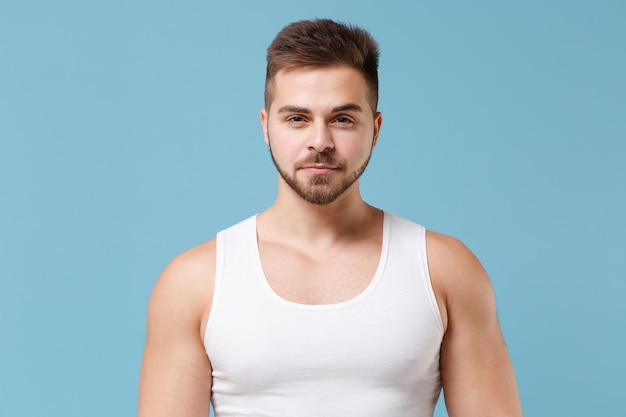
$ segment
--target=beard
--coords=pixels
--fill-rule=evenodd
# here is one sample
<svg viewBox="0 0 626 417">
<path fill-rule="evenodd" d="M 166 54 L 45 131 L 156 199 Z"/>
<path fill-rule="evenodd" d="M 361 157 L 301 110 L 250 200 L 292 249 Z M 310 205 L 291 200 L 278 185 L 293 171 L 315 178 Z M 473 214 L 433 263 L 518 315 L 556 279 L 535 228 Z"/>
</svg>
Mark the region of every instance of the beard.
<svg viewBox="0 0 626 417">
<path fill-rule="evenodd" d="M 326 205 L 332 203 L 354 184 L 358 180 L 365 170 L 371 158 L 372 150 L 371 148 L 367 158 L 363 164 L 340 181 L 333 184 L 331 174 L 323 174 L 313 175 L 310 179 L 303 181 L 298 181 L 295 176 L 290 176 L 286 171 L 281 168 L 275 159 L 270 145 L 269 149 L 272 161 L 281 177 L 290 187 L 295 192 L 303 199 L 311 204 L 320 205 Z M 326 164 L 335 166 L 340 171 L 345 171 L 346 167 L 346 163 L 335 159 L 326 152 L 312 152 L 305 158 L 295 164 L 296 168 L 302 167 L 307 164 Z"/>
</svg>

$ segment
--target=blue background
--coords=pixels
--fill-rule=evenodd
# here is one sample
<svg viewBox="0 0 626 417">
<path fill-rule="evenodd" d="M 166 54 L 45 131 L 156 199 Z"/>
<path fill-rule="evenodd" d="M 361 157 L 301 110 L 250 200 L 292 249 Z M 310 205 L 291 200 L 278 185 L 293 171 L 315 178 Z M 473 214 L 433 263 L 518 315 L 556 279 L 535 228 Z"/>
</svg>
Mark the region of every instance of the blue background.
<svg viewBox="0 0 626 417">
<path fill-rule="evenodd" d="M 178 253 L 213 236 L 219 230 L 263 209 L 274 201 L 276 178 L 257 120 L 263 97 L 265 49 L 280 27 L 300 18 L 329 17 L 358 24 L 371 31 L 382 46 L 380 111 L 385 115 L 381 139 L 362 182 L 364 198 L 373 204 L 463 240 L 479 256 L 492 278 L 498 298 L 500 318 L 516 371 L 524 409 L 527 416 L 625 416 L 626 291 L 626 163 L 626 3 L 619 1 L 519 1 L 429 2 L 317 1 L 313 2 L 105 1 L 0 1 L 0 416 L 119 416 L 136 414 L 138 377 L 145 333 L 145 313 L 152 285 L 167 262 Z M 447 415 L 441 405 L 435 416 Z"/>
</svg>

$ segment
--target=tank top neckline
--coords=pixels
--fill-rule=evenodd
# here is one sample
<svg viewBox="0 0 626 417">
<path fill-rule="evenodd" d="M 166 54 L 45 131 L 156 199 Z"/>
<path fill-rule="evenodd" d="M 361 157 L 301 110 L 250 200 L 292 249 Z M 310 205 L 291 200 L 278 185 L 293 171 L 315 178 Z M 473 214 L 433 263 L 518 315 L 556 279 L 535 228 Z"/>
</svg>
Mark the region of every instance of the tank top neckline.
<svg viewBox="0 0 626 417">
<path fill-rule="evenodd" d="M 383 230 L 382 241 L 378 265 L 372 278 L 364 290 L 355 296 L 347 300 L 341 302 L 328 304 L 305 304 L 287 300 L 276 293 L 269 283 L 263 270 L 258 243 L 256 222 L 257 215 L 252 216 L 250 229 L 252 234 L 251 238 L 254 246 L 254 268 L 256 273 L 256 277 L 263 289 L 266 295 L 273 301 L 290 308 L 302 310 L 311 310 L 324 311 L 347 308 L 357 304 L 368 297 L 375 289 L 381 281 L 387 260 L 390 229 L 390 215 L 385 211 L 383 211 Z"/>
</svg>

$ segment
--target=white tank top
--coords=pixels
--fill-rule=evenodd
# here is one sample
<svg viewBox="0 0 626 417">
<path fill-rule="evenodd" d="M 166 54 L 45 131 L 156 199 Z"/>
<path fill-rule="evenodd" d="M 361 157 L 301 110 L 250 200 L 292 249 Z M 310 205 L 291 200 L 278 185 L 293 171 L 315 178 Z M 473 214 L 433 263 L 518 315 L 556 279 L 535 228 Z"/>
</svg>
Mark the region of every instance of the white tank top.
<svg viewBox="0 0 626 417">
<path fill-rule="evenodd" d="M 216 239 L 216 273 L 214 299 L 204 338 L 204 344 L 213 368 L 212 403 L 216 417 L 288 417 L 325 416 L 392 417 L 396 416 L 431 417 L 441 390 L 439 356 L 443 333 L 442 323 L 428 273 L 424 227 L 385 212 L 382 248 L 378 268 L 368 287 L 356 297 L 341 303 L 326 305 L 305 305 L 284 300 L 273 291 L 263 274 L 256 238 L 256 217 L 252 217 L 219 233 Z"/>
</svg>

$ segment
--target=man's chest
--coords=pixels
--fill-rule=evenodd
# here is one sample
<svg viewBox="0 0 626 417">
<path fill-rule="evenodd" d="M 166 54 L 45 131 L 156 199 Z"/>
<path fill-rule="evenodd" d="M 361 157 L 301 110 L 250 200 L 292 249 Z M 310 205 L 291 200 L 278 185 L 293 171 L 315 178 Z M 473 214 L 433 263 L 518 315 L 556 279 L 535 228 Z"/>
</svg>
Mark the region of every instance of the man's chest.
<svg viewBox="0 0 626 417">
<path fill-rule="evenodd" d="M 354 298 L 365 290 L 371 282 L 378 268 L 381 256 L 381 246 L 374 244 L 368 244 L 351 247 L 341 247 L 321 255 L 312 255 L 306 251 L 289 249 L 268 245 L 260 245 L 260 256 L 264 276 L 268 283 L 276 294 L 286 300 L 302 304 L 336 304 Z"/>
</svg>

